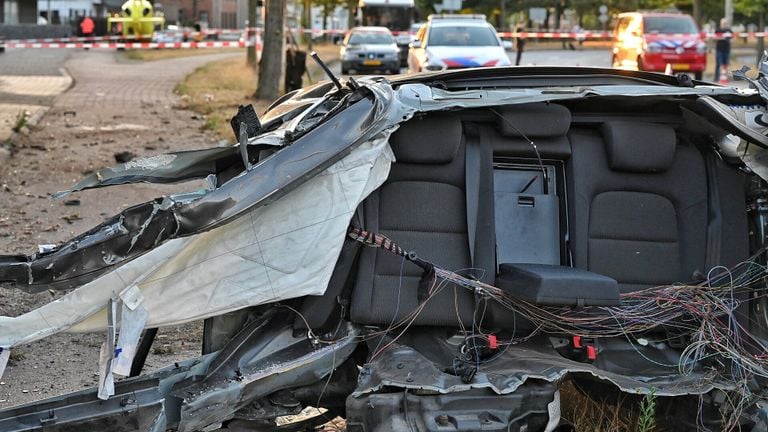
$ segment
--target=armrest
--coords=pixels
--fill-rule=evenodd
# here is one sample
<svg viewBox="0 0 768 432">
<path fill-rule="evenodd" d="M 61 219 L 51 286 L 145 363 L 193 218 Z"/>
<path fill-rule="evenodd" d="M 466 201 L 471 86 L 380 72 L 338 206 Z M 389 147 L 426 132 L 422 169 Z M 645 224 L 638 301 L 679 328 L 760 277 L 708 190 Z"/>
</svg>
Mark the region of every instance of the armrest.
<svg viewBox="0 0 768 432">
<path fill-rule="evenodd" d="M 522 299 L 535 304 L 569 306 L 607 306 L 618 305 L 620 301 L 619 289 L 617 281 L 609 277 L 584 270 L 565 266 L 538 264 L 501 264 L 497 275 L 496 286 L 514 297 Z"/>
</svg>

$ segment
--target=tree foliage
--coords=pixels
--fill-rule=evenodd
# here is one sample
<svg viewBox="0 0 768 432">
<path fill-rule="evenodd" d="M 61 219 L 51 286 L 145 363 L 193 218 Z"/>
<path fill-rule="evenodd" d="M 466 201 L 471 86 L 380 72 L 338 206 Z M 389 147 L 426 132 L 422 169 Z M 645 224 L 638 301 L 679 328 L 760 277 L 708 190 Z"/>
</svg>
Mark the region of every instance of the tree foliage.
<svg viewBox="0 0 768 432">
<path fill-rule="evenodd" d="M 346 6 L 348 9 L 350 2 L 342 0 L 314 0 L 314 5 L 322 7 L 322 16 L 323 30 L 327 29 L 327 24 L 328 18 L 335 10 L 339 6 Z"/>
<path fill-rule="evenodd" d="M 748 17 L 757 17 L 762 14 L 765 14 L 768 9 L 768 1 L 764 0 L 735 0 L 734 3 L 734 10 Z"/>
<path fill-rule="evenodd" d="M 505 9 L 509 15 L 526 15 L 530 7 L 545 7 L 550 9 L 552 14 L 557 10 L 561 11 L 572 10 L 581 24 L 585 26 L 584 21 L 590 23 L 589 28 L 598 25 L 599 8 L 602 4 L 608 7 L 608 16 L 614 16 L 619 13 L 640 10 L 675 10 L 694 15 L 694 3 L 698 3 L 702 22 L 719 20 L 724 14 L 723 0 L 463 0 L 463 6 L 466 12 L 475 13 L 484 13 L 490 18 L 501 9 L 501 1 L 505 2 Z M 748 15 L 768 6 L 768 0 L 735 0 L 734 4 L 737 12 Z M 432 13 L 434 4 L 440 2 L 433 0 L 416 0 L 417 7 L 422 14 Z"/>
</svg>

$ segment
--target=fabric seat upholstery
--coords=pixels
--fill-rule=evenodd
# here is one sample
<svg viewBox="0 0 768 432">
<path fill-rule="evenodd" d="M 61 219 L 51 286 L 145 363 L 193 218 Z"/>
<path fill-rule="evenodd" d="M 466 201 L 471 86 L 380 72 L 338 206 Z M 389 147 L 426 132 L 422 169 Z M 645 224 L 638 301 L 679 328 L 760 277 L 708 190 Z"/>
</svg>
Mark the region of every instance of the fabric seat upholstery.
<svg viewBox="0 0 768 432">
<path fill-rule="evenodd" d="M 674 130 L 669 126 L 649 123 L 616 121 L 605 123 L 600 129 L 588 128 L 572 129 L 569 135 L 572 147 L 572 156 L 568 163 L 571 238 L 570 245 L 574 266 L 617 279 L 621 292 L 627 292 L 657 285 L 691 281 L 696 273 L 704 272 L 707 240 L 707 178 L 703 157 L 695 147 L 677 142 Z"/>
<path fill-rule="evenodd" d="M 396 158 L 387 181 L 364 202 L 364 229 L 382 233 L 405 248 L 442 267 L 455 270 L 472 268 L 468 237 L 465 184 L 465 142 L 459 117 L 449 114 L 434 114 L 423 118 L 409 121 L 391 136 L 390 143 Z M 356 281 L 352 293 L 351 316 L 356 323 L 387 325 L 408 315 L 419 305 L 418 292 L 422 271 L 419 267 L 387 252 L 364 247 L 360 255 Z M 475 308 L 474 295 L 466 289 L 449 285 L 430 300 L 414 321 L 413 325 L 457 326 L 459 322 L 471 324 Z M 476 266 L 487 269 L 492 281 L 495 265 L 487 247 L 476 248 Z M 477 237 L 492 241 L 478 231 Z M 490 178 L 487 168 L 483 178 Z M 483 230 L 491 224 L 483 222 Z"/>
</svg>

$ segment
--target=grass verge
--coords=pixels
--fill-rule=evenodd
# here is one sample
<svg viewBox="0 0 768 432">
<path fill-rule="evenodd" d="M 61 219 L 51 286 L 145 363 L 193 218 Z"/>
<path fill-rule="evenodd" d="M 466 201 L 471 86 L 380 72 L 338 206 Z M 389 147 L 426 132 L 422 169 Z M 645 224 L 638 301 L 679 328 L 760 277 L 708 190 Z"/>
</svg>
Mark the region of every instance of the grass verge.
<svg viewBox="0 0 768 432">
<path fill-rule="evenodd" d="M 656 421 L 656 399 L 655 394 L 644 398 L 634 398 L 630 396 L 620 397 L 616 404 L 607 400 L 595 400 L 580 392 L 571 381 L 565 381 L 559 387 L 561 394 L 561 425 L 571 425 L 576 432 L 652 432 L 659 430 Z"/>
<path fill-rule="evenodd" d="M 176 86 L 175 92 L 182 96 L 181 108 L 192 110 L 206 117 L 201 129 L 215 132 L 220 138 L 232 141 L 234 137 L 228 120 L 235 114 L 239 105 L 253 104 L 257 113 L 263 112 L 272 101 L 254 99 L 258 79 L 256 70 L 247 65 L 244 50 L 243 56 L 212 62 L 197 69 Z M 327 64 L 338 60 L 338 47 L 332 44 L 316 45 L 314 48 Z M 325 78 L 321 69 L 308 57 L 307 66 L 313 83 Z M 304 84 L 309 84 L 305 75 Z"/>
</svg>

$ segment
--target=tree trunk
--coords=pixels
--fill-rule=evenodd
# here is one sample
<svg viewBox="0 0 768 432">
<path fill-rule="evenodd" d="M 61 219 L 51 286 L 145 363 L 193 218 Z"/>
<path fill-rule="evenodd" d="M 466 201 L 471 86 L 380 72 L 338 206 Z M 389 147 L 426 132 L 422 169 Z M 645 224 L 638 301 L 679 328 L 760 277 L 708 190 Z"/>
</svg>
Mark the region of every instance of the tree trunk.
<svg viewBox="0 0 768 432">
<path fill-rule="evenodd" d="M 313 40 L 312 37 L 312 15 L 311 11 L 312 5 L 312 0 L 304 0 L 303 5 L 303 24 L 304 31 L 303 36 L 307 43 L 308 51 L 312 51 Z"/>
<path fill-rule="evenodd" d="M 758 70 L 760 67 L 760 63 L 765 48 L 764 37 L 763 35 L 757 39 L 757 59 L 756 63 Z M 758 32 L 764 32 L 765 28 L 765 10 L 759 11 L 759 17 Z"/>
<path fill-rule="evenodd" d="M 498 30 L 503 32 L 507 31 L 508 27 L 506 25 L 506 14 L 507 16 L 506 7 L 506 1 L 504 0 L 500 0 L 500 18 L 498 26 Z"/>
<path fill-rule="evenodd" d="M 348 20 L 347 25 L 349 30 L 354 27 L 356 22 L 356 18 L 355 13 L 358 2 L 357 0 L 347 0 Z"/>
<path fill-rule="evenodd" d="M 282 68 L 282 55 L 284 39 L 283 29 L 283 25 L 286 0 L 266 0 L 266 15 L 263 39 L 263 49 L 261 59 L 259 63 L 258 85 L 255 97 L 272 101 L 279 96 L 279 87 Z"/>
<path fill-rule="evenodd" d="M 699 28 L 701 28 L 702 20 L 702 0 L 693 0 L 693 16 L 696 23 Z"/>
<path fill-rule="evenodd" d="M 253 44 L 247 48 L 247 63 L 254 68 L 257 66 L 256 35 L 257 13 L 257 0 L 248 0 L 248 28 L 246 32 L 247 36 L 247 41 Z"/>
</svg>

